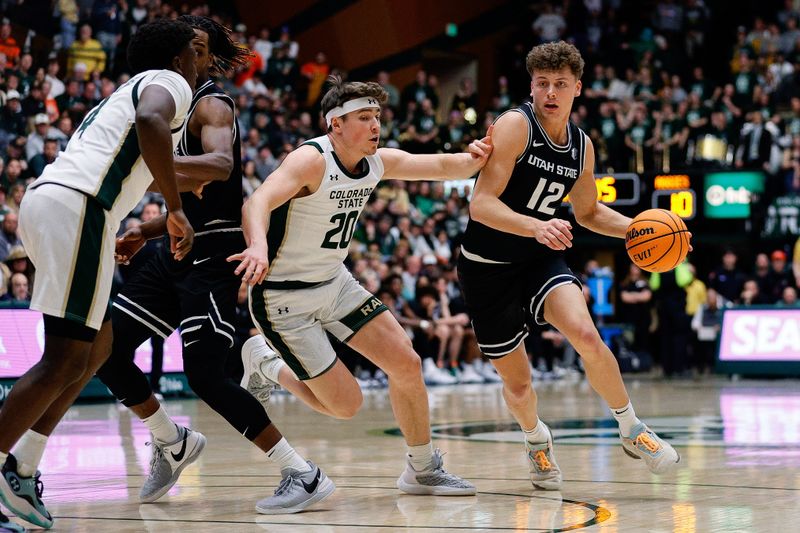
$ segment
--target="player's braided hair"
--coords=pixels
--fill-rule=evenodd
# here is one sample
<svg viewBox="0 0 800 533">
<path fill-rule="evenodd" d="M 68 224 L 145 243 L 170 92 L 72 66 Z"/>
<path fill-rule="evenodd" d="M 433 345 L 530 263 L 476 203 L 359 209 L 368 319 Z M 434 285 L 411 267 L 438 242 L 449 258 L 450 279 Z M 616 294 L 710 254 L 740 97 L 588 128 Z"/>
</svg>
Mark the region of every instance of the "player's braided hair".
<svg viewBox="0 0 800 533">
<path fill-rule="evenodd" d="M 185 22 L 190 26 L 208 34 L 209 40 L 209 51 L 214 56 L 213 68 L 220 73 L 246 64 L 251 53 L 247 46 L 232 39 L 230 29 L 207 17 L 188 15 L 182 15 L 177 19 Z"/>
<path fill-rule="evenodd" d="M 159 19 L 153 22 L 141 26 L 131 39 L 127 52 L 129 66 L 133 74 L 154 69 L 169 69 L 172 65 L 173 60 L 191 42 L 195 35 L 191 27 L 184 22 L 165 19 Z"/>
<path fill-rule="evenodd" d="M 540 71 L 551 72 L 558 71 L 567 66 L 578 81 L 582 75 L 584 67 L 584 61 L 576 47 L 564 41 L 543 44 L 533 47 L 526 57 L 526 66 L 529 74 L 533 76 L 534 71 Z"/>
</svg>

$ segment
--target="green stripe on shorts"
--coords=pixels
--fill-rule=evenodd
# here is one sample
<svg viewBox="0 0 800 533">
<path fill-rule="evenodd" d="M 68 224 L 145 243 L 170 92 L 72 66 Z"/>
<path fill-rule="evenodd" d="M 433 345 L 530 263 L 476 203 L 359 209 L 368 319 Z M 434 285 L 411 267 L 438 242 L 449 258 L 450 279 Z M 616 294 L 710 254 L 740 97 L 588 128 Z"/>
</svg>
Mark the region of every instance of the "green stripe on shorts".
<svg viewBox="0 0 800 533">
<path fill-rule="evenodd" d="M 65 311 L 65 317 L 86 324 L 92 305 L 99 280 L 98 276 L 101 262 L 101 255 L 105 225 L 105 211 L 99 203 L 87 197 L 77 256 L 71 281 Z"/>
<path fill-rule="evenodd" d="M 389 308 L 384 304 L 376 296 L 372 296 L 366 300 L 356 309 L 338 321 L 353 331 L 353 335 L 367 323 L 381 313 Z"/>
<path fill-rule="evenodd" d="M 264 289 L 256 287 L 250 291 L 251 297 L 251 309 L 253 317 L 258 323 L 268 341 L 281 356 L 286 363 L 300 380 L 308 379 L 311 377 L 306 369 L 284 341 L 279 332 L 274 329 L 272 324 L 269 319 L 266 309 L 266 304 L 264 298 Z"/>
</svg>

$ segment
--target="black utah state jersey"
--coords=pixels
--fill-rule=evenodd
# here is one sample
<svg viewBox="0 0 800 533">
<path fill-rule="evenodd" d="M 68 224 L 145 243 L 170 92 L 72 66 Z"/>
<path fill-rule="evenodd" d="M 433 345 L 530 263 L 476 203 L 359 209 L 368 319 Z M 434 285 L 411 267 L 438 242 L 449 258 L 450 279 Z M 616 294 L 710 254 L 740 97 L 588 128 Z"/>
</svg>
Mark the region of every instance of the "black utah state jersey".
<svg viewBox="0 0 800 533">
<path fill-rule="evenodd" d="M 235 102 L 214 84 L 213 80 L 209 80 L 195 91 L 181 139 L 176 150 L 178 156 L 195 156 L 204 154 L 201 140 L 190 132 L 188 125 L 198 104 L 203 98 L 210 97 L 218 98 L 228 104 L 234 113 L 233 128 L 233 167 L 229 178 L 224 181 L 213 181 L 204 187 L 201 199 L 191 192 L 180 193 L 184 212 L 199 237 L 207 232 L 220 233 L 241 228 L 241 212 L 243 200 L 240 135 L 235 113 Z"/>
<path fill-rule="evenodd" d="M 567 144 L 561 147 L 552 142 L 535 116 L 531 102 L 509 111 L 522 113 L 528 121 L 528 146 L 517 161 L 505 189 L 498 198 L 515 212 L 542 220 L 555 218 L 564 198 L 569 192 L 584 169 L 587 135 L 570 121 L 567 126 Z M 491 228 L 470 218 L 462 244 L 465 257 L 478 261 L 510 263 L 525 262 L 560 253 L 539 243 L 532 237 L 524 237 Z"/>
</svg>

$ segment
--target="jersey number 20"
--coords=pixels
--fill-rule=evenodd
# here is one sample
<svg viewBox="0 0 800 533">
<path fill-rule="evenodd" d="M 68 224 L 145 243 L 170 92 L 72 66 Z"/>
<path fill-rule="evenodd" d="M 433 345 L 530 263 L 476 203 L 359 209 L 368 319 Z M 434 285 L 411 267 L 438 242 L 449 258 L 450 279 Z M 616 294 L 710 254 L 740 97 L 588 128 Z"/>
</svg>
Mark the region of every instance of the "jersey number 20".
<svg viewBox="0 0 800 533">
<path fill-rule="evenodd" d="M 330 221 L 337 225 L 325 234 L 325 237 L 321 245 L 322 248 L 333 249 L 343 249 L 348 247 L 354 231 L 359 212 L 358 209 L 347 213 L 338 213 L 332 216 Z"/>
<path fill-rule="evenodd" d="M 535 188 L 527 205 L 529 209 L 551 216 L 555 214 L 556 209 L 553 205 L 560 201 L 564 192 L 565 188 L 564 184 L 557 182 L 550 182 L 546 192 L 550 193 L 540 200 L 548 181 L 544 178 L 540 178 Z"/>
</svg>

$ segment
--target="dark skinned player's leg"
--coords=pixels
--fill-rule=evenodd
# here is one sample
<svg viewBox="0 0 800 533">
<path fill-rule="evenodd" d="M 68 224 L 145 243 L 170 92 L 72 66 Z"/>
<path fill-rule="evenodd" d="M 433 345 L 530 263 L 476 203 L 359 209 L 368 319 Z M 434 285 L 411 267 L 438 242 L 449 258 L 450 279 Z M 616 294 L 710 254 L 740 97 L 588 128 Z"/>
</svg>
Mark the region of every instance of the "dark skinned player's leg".
<svg viewBox="0 0 800 533">
<path fill-rule="evenodd" d="M 64 415 L 74 402 L 87 384 L 107 359 L 111 351 L 113 337 L 110 319 L 106 320 L 101 327 L 91 348 L 86 369 L 82 376 L 65 390 L 50 406 L 31 429 L 43 435 L 50 435 Z"/>
<path fill-rule="evenodd" d="M 0 499 L 4 505 L 25 520 L 45 528 L 52 527 L 53 520 L 41 499 L 42 489 L 37 475 L 24 469 L 22 474 L 15 456 L 9 454 L 10 450 L 64 392 L 81 379 L 87 368 L 96 331 L 78 322 L 45 315 L 45 347 L 41 360 L 22 376 L 13 388 L 0 411 L 0 447 L 2 466 L 2 480 L 0 484 Z M 37 446 L 43 450 L 46 439 Z"/>
<path fill-rule="evenodd" d="M 91 342 L 46 335 L 44 352 L 41 360 L 17 381 L 6 399 L 0 414 L 0 426 L 3 430 L 0 434 L 0 451 L 7 453 L 27 429 L 32 427 L 62 393 L 83 376 L 88 363 L 92 346 Z"/>
</svg>

